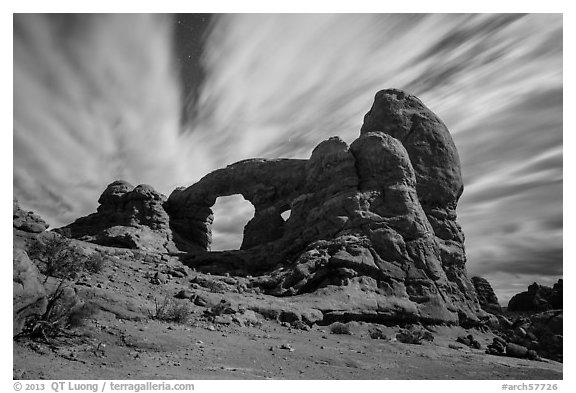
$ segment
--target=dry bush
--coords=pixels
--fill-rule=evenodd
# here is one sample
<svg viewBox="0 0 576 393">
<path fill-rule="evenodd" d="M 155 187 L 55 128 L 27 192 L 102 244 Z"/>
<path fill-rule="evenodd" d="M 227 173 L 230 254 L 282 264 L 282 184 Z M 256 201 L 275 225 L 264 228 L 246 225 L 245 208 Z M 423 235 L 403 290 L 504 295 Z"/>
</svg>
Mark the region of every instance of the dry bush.
<svg viewBox="0 0 576 393">
<path fill-rule="evenodd" d="M 98 305 L 92 302 L 87 302 L 79 306 L 72 308 L 68 314 L 68 327 L 74 328 L 79 327 L 84 325 L 85 321 L 93 317 L 98 313 L 100 309 Z"/>
<path fill-rule="evenodd" d="M 85 258 L 84 263 L 84 269 L 91 273 L 99 273 L 103 270 L 106 265 L 106 258 L 100 254 L 95 253 Z"/>
<path fill-rule="evenodd" d="M 188 302 L 179 302 L 166 295 L 163 300 L 159 302 L 155 297 L 154 302 L 155 306 L 153 311 L 149 313 L 150 318 L 164 321 L 180 323 L 185 323 L 190 319 L 191 310 Z"/>
<path fill-rule="evenodd" d="M 88 305 L 78 306 L 76 296 L 66 296 L 66 290 L 70 285 L 70 281 L 75 279 L 82 270 L 86 269 L 86 257 L 82 256 L 77 247 L 68 239 L 59 235 L 42 241 L 36 241 L 28 250 L 29 255 L 38 267 L 41 273 L 45 275 L 44 284 L 52 277 L 59 280 L 55 289 L 47 295 L 48 300 L 45 313 L 32 321 L 22 333 L 35 339 L 47 340 L 60 334 L 64 328 L 71 326 L 78 326 L 86 319 L 95 314 L 96 311 L 93 306 Z M 91 265 L 91 269 L 96 268 Z"/>
<path fill-rule="evenodd" d="M 54 277 L 63 280 L 74 279 L 83 267 L 83 263 L 76 247 L 74 247 L 69 239 L 62 237 L 57 236 L 44 240 L 43 242 L 39 241 L 34 242 L 28 250 L 28 254 L 31 260 L 33 260 L 38 267 L 41 273 L 46 276 L 44 283 L 46 283 L 49 277 Z"/>
<path fill-rule="evenodd" d="M 385 340 L 388 338 L 380 328 L 374 328 L 369 331 L 369 334 L 372 339 L 381 339 Z"/>
<path fill-rule="evenodd" d="M 414 329 L 404 329 L 395 336 L 397 340 L 403 343 L 420 345 L 424 341 L 433 341 L 434 339 L 433 335 L 429 332 L 419 328 Z"/>
</svg>

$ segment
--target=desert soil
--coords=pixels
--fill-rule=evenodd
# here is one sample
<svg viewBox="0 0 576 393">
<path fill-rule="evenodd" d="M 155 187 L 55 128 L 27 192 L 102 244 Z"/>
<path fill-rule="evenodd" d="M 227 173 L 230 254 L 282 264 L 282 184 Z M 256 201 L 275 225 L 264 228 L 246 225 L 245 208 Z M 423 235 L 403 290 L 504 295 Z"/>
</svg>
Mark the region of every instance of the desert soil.
<svg viewBox="0 0 576 393">
<path fill-rule="evenodd" d="M 426 379 L 532 379 L 541 380 L 562 379 L 563 364 L 552 361 L 534 361 L 488 355 L 483 352 L 493 337 L 491 333 L 457 327 L 431 326 L 435 341 L 418 345 L 401 343 L 394 339 L 399 328 L 380 326 L 387 339 L 373 339 L 368 335 L 374 324 L 350 322 L 351 335 L 331 334 L 329 326 L 314 326 L 308 331 L 293 328 L 277 321 L 261 318 L 256 326 L 214 323 L 202 315 L 206 308 L 190 303 L 192 314 L 189 322 L 182 324 L 145 318 L 139 320 L 123 319 L 122 312 L 100 311 L 96 317 L 48 343 L 34 342 L 27 339 L 13 341 L 13 363 L 14 379 L 169 379 L 192 380 L 227 379 Z M 102 272 L 81 278 L 84 284 L 104 290 L 120 304 L 127 301 L 138 306 L 143 316 L 155 306 L 152 299 L 175 294 L 181 289 L 190 287 L 190 277 L 172 278 L 164 285 L 151 285 L 148 277 L 158 267 L 158 263 L 117 256 L 112 258 Z M 479 351 L 455 342 L 457 336 L 471 334 L 483 345 Z"/>
</svg>

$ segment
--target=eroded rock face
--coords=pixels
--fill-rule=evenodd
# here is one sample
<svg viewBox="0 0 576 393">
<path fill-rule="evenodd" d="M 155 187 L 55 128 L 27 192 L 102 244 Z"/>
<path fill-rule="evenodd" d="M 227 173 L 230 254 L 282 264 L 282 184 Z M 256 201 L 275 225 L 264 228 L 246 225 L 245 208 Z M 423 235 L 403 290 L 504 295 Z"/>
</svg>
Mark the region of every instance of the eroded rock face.
<svg viewBox="0 0 576 393">
<path fill-rule="evenodd" d="M 245 227 L 243 249 L 235 251 L 194 253 L 188 256 L 186 264 L 207 272 L 259 275 L 256 284 L 269 294 L 285 296 L 322 311 L 325 320 L 367 320 L 385 323 L 403 321 L 474 324 L 488 315 L 481 310 L 473 285 L 467 277 L 465 267 L 464 236 L 456 220 L 456 205 L 463 189 L 457 152 L 446 126 L 416 98 L 396 90 L 383 90 L 377 94 L 373 107 L 366 116 L 360 137 L 349 146 L 337 137 L 326 140 L 315 148 L 309 160 L 246 160 L 214 172 L 188 188 L 174 191 L 166 204 L 173 231 L 208 251 L 210 242 L 211 207 L 218 196 L 241 194 L 255 206 L 255 218 Z M 279 214 L 291 208 L 290 218 L 284 223 Z"/>
<path fill-rule="evenodd" d="M 41 217 L 32 212 L 28 212 L 21 209 L 16 198 L 13 201 L 13 227 L 16 229 L 31 233 L 40 233 L 46 230 L 49 226 Z"/>
<path fill-rule="evenodd" d="M 27 319 L 31 317 L 43 315 L 46 310 L 47 304 L 47 299 L 46 292 L 40 278 L 40 274 L 37 268 L 31 261 L 25 251 L 15 248 L 13 250 L 13 334 L 14 336 L 21 332 Z"/>
<path fill-rule="evenodd" d="M 401 141 L 407 151 L 417 179 L 417 187 L 420 203 L 427 211 L 437 207 L 444 209 L 448 207 L 454 207 L 463 191 L 463 184 L 461 175 L 459 158 L 455 145 L 447 128 L 441 120 L 416 97 L 396 89 L 380 90 L 376 95 L 373 106 L 365 116 L 361 130 L 361 134 L 372 132 L 385 133 Z"/>
<path fill-rule="evenodd" d="M 303 160 L 280 160 L 250 159 L 236 163 L 208 174 L 198 182 L 184 190 L 178 189 L 170 195 L 167 206 L 170 216 L 170 222 L 174 232 L 183 238 L 195 243 L 200 249 L 209 250 L 211 242 L 211 225 L 213 221 L 213 213 L 211 209 L 218 197 L 239 194 L 255 206 L 255 217 L 245 226 L 243 243 L 240 249 L 246 249 L 281 238 L 284 233 L 284 221 L 280 214 L 289 209 L 292 200 L 299 195 L 304 182 L 302 175 L 307 162 Z"/>
<path fill-rule="evenodd" d="M 491 286 L 489 282 L 485 279 L 481 277 L 476 276 L 471 279 L 475 289 L 480 305 L 482 309 L 490 313 L 494 314 L 498 314 L 502 312 L 502 309 L 499 303 L 498 299 Z"/>
<path fill-rule="evenodd" d="M 163 207 L 166 197 L 147 185 L 140 185 L 135 187 L 124 181 L 115 181 L 109 185 L 99 198 L 97 212 L 78 219 L 73 223 L 55 230 L 68 237 L 87 241 L 106 246 L 169 252 L 194 249 L 191 245 L 174 237 L 170 228 L 169 218 Z"/>
</svg>

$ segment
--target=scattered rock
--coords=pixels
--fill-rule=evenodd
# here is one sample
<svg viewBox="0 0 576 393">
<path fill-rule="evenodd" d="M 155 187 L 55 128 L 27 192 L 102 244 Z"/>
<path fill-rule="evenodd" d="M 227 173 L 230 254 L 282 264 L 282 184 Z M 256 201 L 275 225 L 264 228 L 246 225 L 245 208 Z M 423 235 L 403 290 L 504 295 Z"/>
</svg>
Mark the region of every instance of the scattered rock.
<svg viewBox="0 0 576 393">
<path fill-rule="evenodd" d="M 527 334 L 526 330 L 522 327 L 519 326 L 514 329 L 514 333 L 521 338 L 523 338 L 527 336 Z"/>
<path fill-rule="evenodd" d="M 150 283 L 157 285 L 167 284 L 166 283 L 168 279 L 168 278 L 165 274 L 160 272 L 156 272 L 152 278 L 151 277 Z"/>
<path fill-rule="evenodd" d="M 481 344 L 475 339 L 474 339 L 473 335 L 469 334 L 468 336 L 462 336 L 458 337 L 456 341 L 474 349 L 479 349 L 481 348 Z"/>
<path fill-rule="evenodd" d="M 222 299 L 218 304 L 204 311 L 208 315 L 215 316 L 219 316 L 225 314 L 235 314 L 238 310 L 234 307 L 233 307 L 232 303 L 224 299 Z"/>
<path fill-rule="evenodd" d="M 175 298 L 182 299 L 190 299 L 194 297 L 195 296 L 195 292 L 191 290 L 187 289 L 181 289 L 175 296 Z"/>
<path fill-rule="evenodd" d="M 300 330 L 308 331 L 310 330 L 310 326 L 300 320 L 295 320 L 291 325 L 291 327 Z"/>
<path fill-rule="evenodd" d="M 218 315 L 214 317 L 214 323 L 228 325 L 232 323 L 233 323 L 233 319 L 231 315 L 226 314 L 224 315 Z"/>
<path fill-rule="evenodd" d="M 330 325 L 330 331 L 332 334 L 349 335 L 351 334 L 350 326 L 339 322 L 336 322 Z"/>
<path fill-rule="evenodd" d="M 502 315 L 498 315 L 497 317 L 500 324 L 500 328 L 503 330 L 512 329 L 513 325 L 513 324 L 509 319 Z"/>
<path fill-rule="evenodd" d="M 189 281 L 193 284 L 196 284 L 203 288 L 215 293 L 236 292 L 236 288 L 230 285 L 223 281 L 220 277 L 212 276 L 196 276 Z"/>
<path fill-rule="evenodd" d="M 27 374 L 25 370 L 19 369 L 13 369 L 13 379 L 16 380 L 20 380 L 25 379 L 26 375 Z"/>
<path fill-rule="evenodd" d="M 182 278 L 183 278 L 189 275 L 188 274 L 184 266 L 173 266 L 171 267 L 170 267 L 167 273 L 175 277 Z"/>
<path fill-rule="evenodd" d="M 256 326 L 260 324 L 260 322 L 255 312 L 251 310 L 244 310 L 242 314 L 236 314 L 235 317 L 239 319 L 246 325 Z"/>
<path fill-rule="evenodd" d="M 532 349 L 531 349 L 526 353 L 526 357 L 531 360 L 541 360 L 541 359 L 536 351 Z"/>
</svg>

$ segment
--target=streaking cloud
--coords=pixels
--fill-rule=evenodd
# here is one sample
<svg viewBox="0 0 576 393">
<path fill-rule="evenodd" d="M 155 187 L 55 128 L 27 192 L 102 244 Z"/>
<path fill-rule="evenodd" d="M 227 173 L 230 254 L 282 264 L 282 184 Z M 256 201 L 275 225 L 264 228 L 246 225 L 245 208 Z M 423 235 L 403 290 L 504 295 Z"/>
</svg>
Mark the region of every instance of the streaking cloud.
<svg viewBox="0 0 576 393">
<path fill-rule="evenodd" d="M 358 136 L 364 113 L 371 107 L 374 94 L 382 88 L 397 87 L 416 95 L 445 121 L 454 138 L 461 157 L 465 188 L 459 207 L 459 220 L 465 232 L 470 274 L 480 274 L 491 281 L 503 302 L 534 280 L 547 285 L 562 275 L 562 51 L 562 15 L 443 15 L 363 14 L 265 15 L 238 14 L 216 16 L 204 47 L 202 62 L 205 72 L 199 88 L 192 121 L 183 130 L 178 127 L 182 92 L 173 72 L 169 20 L 164 16 L 128 15 L 65 17 L 28 15 L 15 17 L 14 60 L 14 190 L 23 205 L 40 213 L 56 226 L 93 211 L 98 194 L 115 178 L 124 178 L 134 184 L 147 182 L 166 194 L 178 185 L 188 186 L 210 171 L 242 159 L 254 157 L 308 158 L 315 145 L 334 134 L 350 143 Z M 226 223 L 218 224 L 222 209 L 216 209 L 214 236 L 229 244 L 234 236 L 240 238 L 247 210 L 228 202 Z"/>
<path fill-rule="evenodd" d="M 94 211 L 97 198 L 108 183 L 118 178 L 135 183 L 149 183 L 166 192 L 183 180 L 183 161 L 175 158 L 183 153 L 179 131 L 180 88 L 172 63 L 170 18 L 163 16 L 135 15 L 14 15 L 14 193 L 24 205 L 41 213 L 54 227 L 69 222 L 83 214 Z"/>
</svg>

